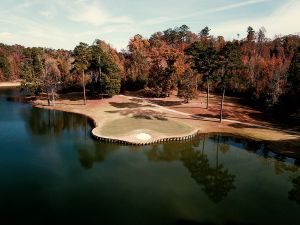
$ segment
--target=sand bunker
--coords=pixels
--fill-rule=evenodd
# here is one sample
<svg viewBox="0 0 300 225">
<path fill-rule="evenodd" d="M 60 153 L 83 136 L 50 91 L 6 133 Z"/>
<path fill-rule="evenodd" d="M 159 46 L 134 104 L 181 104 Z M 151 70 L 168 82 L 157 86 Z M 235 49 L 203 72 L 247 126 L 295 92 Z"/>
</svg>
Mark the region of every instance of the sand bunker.
<svg viewBox="0 0 300 225">
<path fill-rule="evenodd" d="M 140 133 L 136 135 L 136 137 L 137 139 L 146 141 L 151 139 L 152 138 L 151 135 L 150 135 L 146 133 Z"/>
</svg>

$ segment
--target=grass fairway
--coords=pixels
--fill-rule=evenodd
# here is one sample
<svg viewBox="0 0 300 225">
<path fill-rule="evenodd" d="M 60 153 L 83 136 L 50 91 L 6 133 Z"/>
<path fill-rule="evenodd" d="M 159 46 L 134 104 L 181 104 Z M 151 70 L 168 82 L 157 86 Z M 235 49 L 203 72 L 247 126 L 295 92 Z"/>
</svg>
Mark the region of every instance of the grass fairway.
<svg viewBox="0 0 300 225">
<path fill-rule="evenodd" d="M 118 136 L 123 135 L 130 132 L 134 130 L 142 129 L 146 129 L 151 130 L 168 135 L 179 135 L 188 133 L 192 131 L 192 128 L 182 123 L 179 123 L 175 121 L 169 120 L 146 119 L 142 118 L 137 118 L 127 117 L 129 118 L 125 118 L 119 119 L 109 122 L 102 127 L 101 132 L 103 135 L 108 136 Z"/>
</svg>

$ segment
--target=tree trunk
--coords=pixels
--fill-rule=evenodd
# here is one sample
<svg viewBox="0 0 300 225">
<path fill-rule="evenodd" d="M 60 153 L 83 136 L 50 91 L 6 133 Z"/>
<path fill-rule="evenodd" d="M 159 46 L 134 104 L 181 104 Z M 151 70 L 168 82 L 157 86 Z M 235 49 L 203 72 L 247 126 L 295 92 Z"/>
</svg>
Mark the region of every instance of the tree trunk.
<svg viewBox="0 0 300 225">
<path fill-rule="evenodd" d="M 198 79 L 196 78 L 198 78 L 196 74 L 195 81 L 195 90 L 197 94 L 198 88 Z"/>
<path fill-rule="evenodd" d="M 84 71 L 82 71 L 82 78 L 83 92 L 84 101 L 84 105 L 86 105 L 86 95 L 85 84 L 84 75 Z"/>
<path fill-rule="evenodd" d="M 48 106 L 52 105 L 51 104 L 51 102 L 49 92 L 49 87 L 47 87 L 48 85 L 46 87 L 47 92 L 47 96 Z M 45 64 L 44 79 L 44 83 L 46 81 L 47 73 L 48 73 L 46 63 Z"/>
<path fill-rule="evenodd" d="M 223 110 L 224 104 L 225 92 L 225 88 L 223 88 L 222 101 L 221 102 L 220 117 L 220 123 L 222 123 L 223 117 Z"/>
<path fill-rule="evenodd" d="M 93 70 L 92 72 L 91 70 L 90 76 L 92 80 L 92 85 L 91 86 L 93 95 L 95 93 L 95 89 L 94 84 L 95 82 L 96 84 L 97 80 L 94 76 Z"/>
<path fill-rule="evenodd" d="M 52 94 L 52 105 L 55 106 L 55 98 L 54 89 L 52 88 L 51 90 Z"/>
<path fill-rule="evenodd" d="M 98 61 L 99 65 L 99 69 L 100 83 L 100 89 L 101 99 L 103 99 L 103 95 L 102 84 L 102 71 L 100 63 L 101 61 L 100 55 Z"/>
<path fill-rule="evenodd" d="M 207 104 L 206 109 L 210 108 L 209 107 L 209 96 L 210 86 L 208 82 L 207 84 Z"/>
<path fill-rule="evenodd" d="M 52 105 L 51 104 L 50 96 L 49 93 L 49 89 L 47 87 L 47 96 L 48 106 Z"/>
</svg>

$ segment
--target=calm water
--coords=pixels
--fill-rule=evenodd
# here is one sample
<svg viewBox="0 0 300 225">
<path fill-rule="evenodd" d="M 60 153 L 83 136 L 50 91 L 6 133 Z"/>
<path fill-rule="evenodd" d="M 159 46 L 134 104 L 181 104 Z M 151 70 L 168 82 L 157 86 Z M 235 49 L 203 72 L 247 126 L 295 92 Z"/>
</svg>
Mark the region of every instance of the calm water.
<svg viewBox="0 0 300 225">
<path fill-rule="evenodd" d="M 7 224 L 168 224 L 261 224 L 300 225 L 300 174 L 299 161 L 278 156 L 265 150 L 262 144 L 232 137 L 220 136 L 211 136 L 183 144 L 178 143 L 141 147 L 133 147 L 105 144 L 94 141 L 89 135 L 91 128 L 86 118 L 76 115 L 33 108 L 21 102 L 19 98 L 11 98 L 19 93 L 11 89 L 0 89 L 0 224 Z"/>
</svg>

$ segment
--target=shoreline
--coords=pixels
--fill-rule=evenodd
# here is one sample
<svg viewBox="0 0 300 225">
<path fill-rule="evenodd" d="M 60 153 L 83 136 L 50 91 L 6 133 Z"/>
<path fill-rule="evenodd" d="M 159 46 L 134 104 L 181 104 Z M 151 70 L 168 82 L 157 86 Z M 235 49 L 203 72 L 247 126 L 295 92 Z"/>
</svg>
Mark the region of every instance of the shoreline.
<svg viewBox="0 0 300 225">
<path fill-rule="evenodd" d="M 21 82 L 19 81 L 14 81 L 10 82 L 0 82 L 0 88 L 3 87 L 20 87 L 21 86 Z"/>
<path fill-rule="evenodd" d="M 120 137 L 114 136 L 105 135 L 101 134 L 99 130 L 103 127 L 103 122 L 99 121 L 99 119 L 87 113 L 81 111 L 75 110 L 71 110 L 63 107 L 51 106 L 46 105 L 36 104 L 36 101 L 32 101 L 31 104 L 34 107 L 53 110 L 57 111 L 61 111 L 75 114 L 87 117 L 91 121 L 93 125 L 91 132 L 92 137 L 96 140 L 99 140 L 104 142 L 111 143 L 130 145 L 134 145 L 138 146 L 145 145 L 150 145 L 160 143 L 165 143 L 173 141 L 186 141 L 191 140 L 197 136 L 201 132 L 196 129 L 192 129 L 192 132 L 184 133 L 180 135 L 168 135 L 166 134 L 160 135 L 153 131 L 148 129 L 143 129 L 135 130 Z M 142 132 L 151 133 L 151 139 L 147 140 L 137 139 L 136 136 Z"/>
<path fill-rule="evenodd" d="M 113 107 L 108 105 L 108 102 L 116 99 L 114 98 L 121 98 L 120 102 L 125 102 L 131 99 L 127 96 L 119 96 L 108 100 L 88 100 L 88 104 L 85 107 L 80 100 L 70 102 L 69 100 L 57 100 L 55 106 L 48 106 L 44 100 L 38 100 L 31 102 L 34 107 L 43 108 L 79 114 L 92 120 L 94 125 L 91 133 L 95 139 L 111 143 L 127 144 L 134 145 L 146 145 L 174 141 L 181 141 L 190 140 L 199 135 L 206 135 L 221 134 L 240 137 L 264 143 L 268 149 L 278 154 L 284 155 L 288 157 L 300 158 L 300 133 L 296 132 L 292 132 L 264 127 L 248 126 L 232 122 L 225 121 L 221 124 L 215 121 L 211 121 L 203 119 L 189 117 L 175 112 L 171 112 L 161 107 L 154 108 L 166 114 L 168 119 L 188 126 L 192 128 L 191 132 L 183 133 L 179 135 L 165 134 L 160 133 L 141 127 L 137 129 L 120 136 L 103 135 L 102 131 L 102 127 L 106 124 L 119 118 L 131 118 L 131 115 L 120 116 L 115 113 L 109 115 L 108 111 L 111 111 Z M 151 140 L 138 140 L 135 138 L 139 132 L 144 132 L 151 135 Z M 154 103 L 151 107 L 155 107 Z"/>
</svg>

